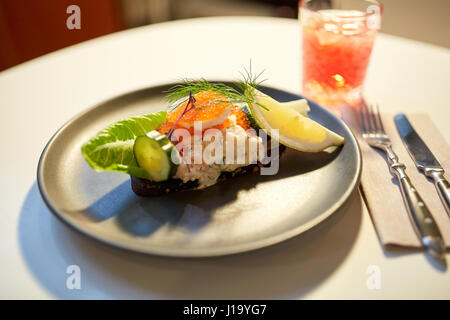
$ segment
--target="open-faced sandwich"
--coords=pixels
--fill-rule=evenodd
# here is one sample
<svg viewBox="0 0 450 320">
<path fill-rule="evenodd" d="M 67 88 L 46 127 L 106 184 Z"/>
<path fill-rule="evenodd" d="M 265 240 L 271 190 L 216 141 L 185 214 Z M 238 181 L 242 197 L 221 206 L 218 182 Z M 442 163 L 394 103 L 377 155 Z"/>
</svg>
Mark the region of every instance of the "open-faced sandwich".
<svg viewBox="0 0 450 320">
<path fill-rule="evenodd" d="M 276 174 L 278 167 L 278 158 L 287 147 L 306 152 L 319 152 L 331 146 L 338 146 L 344 143 L 343 138 L 307 117 L 309 109 L 308 103 L 304 99 L 281 103 L 258 90 L 256 81 L 244 81 L 233 86 L 201 80 L 199 81 L 187 81 L 170 89 L 167 93 L 169 108 L 165 111 L 133 117 L 117 122 L 104 129 L 82 146 L 82 154 L 93 169 L 100 171 L 112 171 L 130 174 L 133 192 L 142 196 L 155 196 L 179 191 L 205 188 L 232 177 L 250 172 L 262 172 L 262 174 Z"/>
</svg>

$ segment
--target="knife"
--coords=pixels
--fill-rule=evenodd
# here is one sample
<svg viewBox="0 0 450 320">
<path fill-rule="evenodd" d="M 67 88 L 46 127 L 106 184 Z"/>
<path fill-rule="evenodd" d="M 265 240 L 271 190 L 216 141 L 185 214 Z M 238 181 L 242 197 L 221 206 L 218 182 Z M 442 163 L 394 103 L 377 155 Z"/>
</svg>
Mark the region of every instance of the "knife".
<svg viewBox="0 0 450 320">
<path fill-rule="evenodd" d="M 404 114 L 397 114 L 395 117 L 395 122 L 399 133 L 411 157 L 414 161 L 417 168 L 423 172 L 428 177 L 432 178 L 441 199 L 449 215 L 450 215 L 450 183 L 444 178 L 444 170 L 427 146 L 414 129 Z"/>
</svg>

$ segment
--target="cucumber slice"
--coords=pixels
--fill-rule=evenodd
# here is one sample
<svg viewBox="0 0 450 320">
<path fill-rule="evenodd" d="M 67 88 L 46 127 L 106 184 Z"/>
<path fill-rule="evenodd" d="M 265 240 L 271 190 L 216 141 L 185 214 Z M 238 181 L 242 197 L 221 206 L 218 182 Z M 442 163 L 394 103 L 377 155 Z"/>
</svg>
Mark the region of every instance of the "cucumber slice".
<svg viewBox="0 0 450 320">
<path fill-rule="evenodd" d="M 134 154 L 138 164 L 141 168 L 145 169 L 149 176 L 150 180 L 157 182 L 167 180 L 176 173 L 177 166 L 171 159 L 172 151 L 175 147 L 166 136 L 156 131 L 151 131 L 145 135 L 137 137 L 134 144 Z"/>
</svg>

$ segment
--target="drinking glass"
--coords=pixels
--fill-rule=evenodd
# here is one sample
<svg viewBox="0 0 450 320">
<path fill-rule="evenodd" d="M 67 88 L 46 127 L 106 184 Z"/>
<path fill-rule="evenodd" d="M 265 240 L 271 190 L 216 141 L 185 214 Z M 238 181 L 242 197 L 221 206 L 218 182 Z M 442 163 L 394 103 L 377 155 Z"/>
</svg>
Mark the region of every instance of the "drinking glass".
<svg viewBox="0 0 450 320">
<path fill-rule="evenodd" d="M 302 30 L 303 78 L 303 95 L 329 108 L 337 108 L 343 105 L 357 105 L 361 100 L 361 92 L 375 37 L 381 25 L 382 6 L 378 1 L 372 0 L 300 0 L 299 5 L 299 17 Z"/>
</svg>

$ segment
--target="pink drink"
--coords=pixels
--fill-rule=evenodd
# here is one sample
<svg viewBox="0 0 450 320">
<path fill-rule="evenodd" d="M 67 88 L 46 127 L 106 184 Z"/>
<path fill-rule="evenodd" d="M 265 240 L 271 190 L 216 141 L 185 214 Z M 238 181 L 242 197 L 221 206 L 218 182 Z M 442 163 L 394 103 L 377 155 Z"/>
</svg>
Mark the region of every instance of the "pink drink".
<svg viewBox="0 0 450 320">
<path fill-rule="evenodd" d="M 313 11 L 306 8 L 301 8 L 301 17 L 303 37 L 303 93 L 309 98 L 323 105 L 337 107 L 343 104 L 356 105 L 361 97 L 361 91 L 377 30 L 367 18 L 368 14 L 364 12 L 355 10 L 340 10 L 332 9 Z"/>
</svg>

